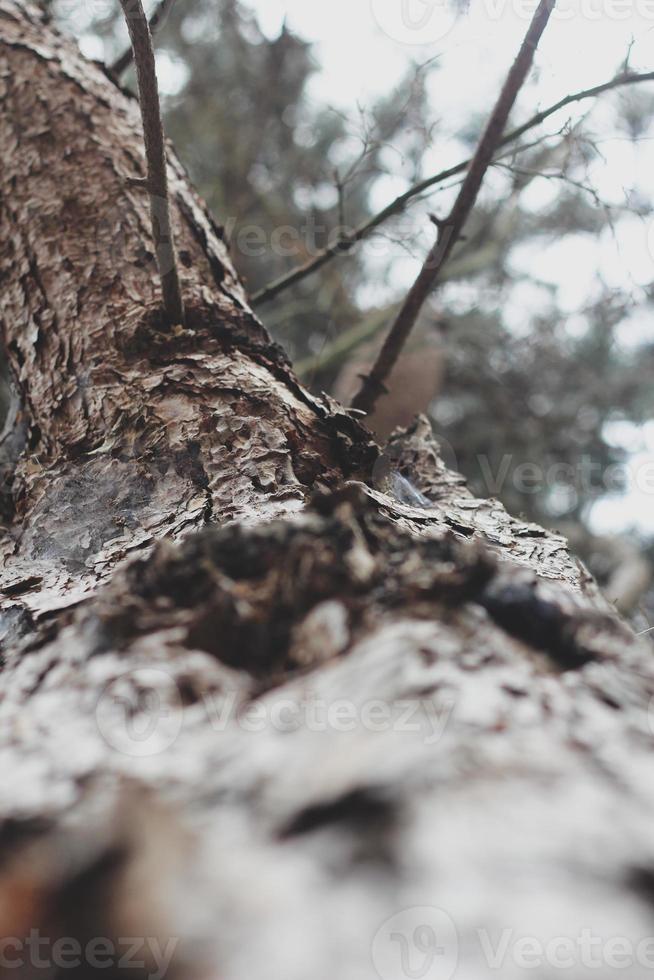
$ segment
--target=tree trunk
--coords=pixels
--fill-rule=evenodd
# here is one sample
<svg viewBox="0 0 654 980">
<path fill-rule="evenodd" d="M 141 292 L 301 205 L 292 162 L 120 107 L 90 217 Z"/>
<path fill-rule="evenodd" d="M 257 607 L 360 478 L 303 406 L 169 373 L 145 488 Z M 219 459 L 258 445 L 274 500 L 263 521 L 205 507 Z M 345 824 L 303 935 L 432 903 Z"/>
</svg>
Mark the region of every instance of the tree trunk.
<svg viewBox="0 0 654 980">
<path fill-rule="evenodd" d="M 309 395 L 249 308 L 222 237 L 170 151 L 170 179 L 187 314 L 186 328 L 167 329 L 162 317 L 144 194 L 126 181 L 145 172 L 137 103 L 21 2 L 0 0 L 0 215 L 1 323 L 17 396 L 2 443 L 4 473 L 1 597 L 0 752 L 0 937 L 0 969 L 11 976 L 44 976 L 34 958 L 49 963 L 52 975 L 270 980 L 523 976 L 522 956 L 539 978 L 559 975 L 566 951 L 546 943 L 564 935 L 574 944 L 574 976 L 607 974 L 627 943 L 634 946 L 626 977 L 644 977 L 651 962 L 654 874 L 651 650 L 621 622 L 558 537 L 509 517 L 496 501 L 475 500 L 442 461 L 422 418 L 381 455 L 365 429 L 338 404 Z M 430 506 L 392 473 L 409 475 Z"/>
</svg>

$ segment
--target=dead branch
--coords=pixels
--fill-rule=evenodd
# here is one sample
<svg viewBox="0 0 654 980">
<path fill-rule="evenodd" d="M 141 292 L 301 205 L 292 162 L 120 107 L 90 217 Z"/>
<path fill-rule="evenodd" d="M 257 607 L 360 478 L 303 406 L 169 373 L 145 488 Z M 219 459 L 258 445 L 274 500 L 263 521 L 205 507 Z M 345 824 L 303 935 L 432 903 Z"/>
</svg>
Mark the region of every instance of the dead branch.
<svg viewBox="0 0 654 980">
<path fill-rule="evenodd" d="M 134 58 L 133 49 L 130 44 L 126 49 L 108 68 L 117 80 L 124 74 L 132 63 Z M 154 35 L 160 26 L 173 4 L 175 0 L 160 0 L 149 19 L 149 26 L 151 34 Z"/>
<path fill-rule="evenodd" d="M 170 218 L 164 139 L 157 82 L 152 38 L 141 0 L 120 0 L 128 28 L 134 54 L 144 135 L 147 164 L 147 188 L 149 195 L 153 236 L 158 270 L 160 274 L 164 309 L 171 323 L 184 323 L 184 309 L 177 266 L 177 260 Z"/>
<path fill-rule="evenodd" d="M 471 163 L 471 157 L 414 185 L 397 197 L 378 213 L 358 226 L 347 236 L 343 235 L 311 259 L 275 280 L 252 296 L 251 301 L 254 305 L 261 305 L 275 298 L 282 292 L 319 270 L 327 263 L 351 250 L 357 243 L 368 237 L 371 232 L 394 216 L 402 212 L 412 200 L 434 187 L 466 171 Z M 654 72 L 641 73 L 631 72 L 622 72 L 607 82 L 569 95 L 535 114 L 519 126 L 507 133 L 496 146 L 501 148 L 516 141 L 526 132 L 540 125 L 553 115 L 572 104 L 596 97 L 617 88 L 640 83 L 654 81 Z"/>
<path fill-rule="evenodd" d="M 351 406 L 368 413 L 373 409 L 378 398 L 385 390 L 384 383 L 395 363 L 426 299 L 436 282 L 441 269 L 459 238 L 476 200 L 487 170 L 501 141 L 510 112 L 532 66 L 535 52 L 557 0 L 541 0 L 526 34 L 517 57 L 508 74 L 450 214 L 441 224 L 435 241 L 414 284 L 409 292 L 373 366 Z"/>
</svg>

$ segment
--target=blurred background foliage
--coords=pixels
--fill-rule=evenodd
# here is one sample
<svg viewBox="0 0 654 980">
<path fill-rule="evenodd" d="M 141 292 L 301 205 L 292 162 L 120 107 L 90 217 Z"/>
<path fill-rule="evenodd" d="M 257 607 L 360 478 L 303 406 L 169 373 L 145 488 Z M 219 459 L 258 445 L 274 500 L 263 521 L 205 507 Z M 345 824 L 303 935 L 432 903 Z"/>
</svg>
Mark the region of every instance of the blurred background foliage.
<svg viewBox="0 0 654 980">
<path fill-rule="evenodd" d="M 653 416 L 654 331 L 640 328 L 636 342 L 621 343 L 620 333 L 637 313 L 641 324 L 651 317 L 652 285 L 635 290 L 607 285 L 572 317 L 557 308 L 555 289 L 539 276 L 541 253 L 552 242 L 599 234 L 616 219 L 615 207 L 604 204 L 587 177 L 599 154 L 589 112 L 580 120 L 532 130 L 496 166 L 484 196 L 447 270 L 446 282 L 423 315 L 374 423 L 380 437 L 428 407 L 437 434 L 446 441 L 448 459 L 465 474 L 474 493 L 499 497 L 514 514 L 563 530 L 638 626 L 654 624 L 654 601 L 646 586 L 654 545 L 646 525 L 616 538 L 592 519 L 597 501 L 623 492 L 628 451 L 615 434 L 620 426 L 641 427 Z M 440 70 L 437 61 L 411 66 L 401 84 L 378 102 L 348 116 L 309 97 L 311 79 L 320 68 L 310 44 L 284 26 L 277 37 L 265 37 L 247 4 L 238 0 L 176 0 L 163 17 L 155 36 L 161 68 L 176 81 L 164 99 L 166 129 L 199 189 L 228 235 L 234 261 L 252 294 L 317 253 L 345 227 L 352 228 L 373 216 L 389 175 L 409 185 L 429 175 L 423 162 L 427 151 L 443 138 L 426 81 Z M 382 226 L 367 245 L 353 249 L 257 309 L 311 387 L 349 397 L 401 299 L 375 287 L 388 280 L 393 263 L 407 251 L 422 256 L 434 233 L 428 212 L 441 206 L 440 187 Z M 614 130 L 632 142 L 652 135 L 654 93 L 649 86 L 605 94 Z M 126 35 L 115 3 L 88 11 L 85 31 L 100 39 L 107 64 L 123 51 Z M 630 174 L 624 173 L 624 211 L 644 220 L 652 211 L 652 202 L 631 188 Z M 67 31 L 76 0 L 41 0 Z M 456 138 L 471 151 L 484 119 L 463 119 Z M 545 203 L 533 203 L 532 184 L 545 178 L 553 185 Z M 134 89 L 131 69 L 122 81 Z"/>
</svg>

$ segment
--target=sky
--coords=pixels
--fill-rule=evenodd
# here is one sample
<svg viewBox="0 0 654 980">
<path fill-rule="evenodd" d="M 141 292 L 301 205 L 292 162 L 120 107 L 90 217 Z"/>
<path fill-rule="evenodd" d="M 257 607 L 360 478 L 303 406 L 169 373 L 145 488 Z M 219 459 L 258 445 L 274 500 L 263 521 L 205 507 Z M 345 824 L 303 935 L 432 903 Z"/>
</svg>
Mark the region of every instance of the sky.
<svg viewBox="0 0 654 980">
<path fill-rule="evenodd" d="M 489 103 L 493 95 L 492 83 L 501 80 L 516 51 L 534 10 L 534 0 L 470 0 L 467 12 L 457 16 L 453 0 L 332 0 L 327 4 L 297 0 L 250 0 L 263 29 L 269 34 L 277 33 L 286 17 L 289 26 L 316 43 L 324 73 L 315 86 L 321 96 L 347 107 L 390 88 L 411 58 L 423 61 L 439 55 L 448 74 L 447 99 L 439 99 L 447 110 L 468 112 L 471 104 Z M 654 2 L 650 0 L 559 0 L 538 51 L 537 62 L 539 71 L 538 94 L 548 101 L 571 90 L 583 88 L 609 77 L 633 40 L 632 61 L 646 65 L 654 40 Z"/>
<path fill-rule="evenodd" d="M 439 115 L 452 129 L 472 111 L 490 109 L 535 8 L 532 0 L 472 0 L 462 15 L 446 0 L 330 0 L 329 4 L 306 0 L 250 0 L 265 33 L 276 34 L 284 23 L 315 44 L 322 71 L 314 80 L 313 95 L 354 114 L 358 105 L 368 105 L 377 94 L 389 92 L 412 60 L 422 63 L 438 55 L 440 68 L 433 76 L 432 101 Z M 520 102 L 526 116 L 572 91 L 581 90 L 610 79 L 628 54 L 632 69 L 646 71 L 654 68 L 654 0 L 560 0 L 538 50 L 535 73 Z M 557 303 L 573 315 L 593 293 L 599 272 L 606 283 L 635 289 L 654 280 L 654 230 L 642 219 L 625 219 L 595 242 L 584 235 L 551 244 L 534 255 L 532 249 L 519 250 L 513 262 L 530 266 L 539 262 L 541 279 L 557 286 Z M 614 441 L 630 450 L 627 497 L 606 497 L 594 506 L 592 523 L 598 531 L 625 531 L 632 526 L 654 534 L 654 423 L 640 429 L 624 424 L 615 427 Z M 654 139 L 635 146 L 627 139 L 611 138 L 602 147 L 604 158 L 593 174 L 593 182 L 605 201 L 624 202 L 625 173 L 648 194 L 654 193 Z M 636 316 L 622 328 L 622 342 L 631 344 L 654 331 L 650 318 Z M 461 147 L 454 141 L 434 151 L 434 171 L 461 159 Z M 398 255 L 396 282 L 409 281 L 418 270 L 418 259 Z M 518 290 L 508 313 L 518 325 L 531 298 Z M 554 189 L 544 179 L 533 186 L 534 205 L 543 204 Z M 552 129 L 588 110 L 588 102 L 577 110 L 568 110 L 553 122 Z M 402 180 L 387 188 L 389 198 L 406 188 Z"/>
<path fill-rule="evenodd" d="M 315 97 L 354 114 L 358 105 L 369 105 L 375 96 L 390 91 L 411 61 L 422 63 L 438 56 L 439 69 L 432 77 L 432 101 L 445 127 L 453 130 L 474 111 L 489 110 L 518 48 L 534 7 L 533 0 L 470 0 L 468 11 L 458 15 L 452 0 L 330 0 L 329 4 L 299 0 L 250 0 L 265 32 L 277 34 L 285 18 L 291 28 L 315 43 L 322 70 L 312 85 Z M 654 0 L 560 0 L 537 53 L 535 76 L 520 98 L 525 116 L 567 94 L 611 79 L 629 51 L 633 69 L 654 68 Z M 540 256 L 545 279 L 560 286 L 559 300 L 566 309 L 576 309 L 587 295 L 598 268 L 606 280 L 620 284 L 626 276 L 638 285 L 653 279 L 654 231 L 640 220 L 622 223 L 618 240 L 609 235 L 600 243 L 582 242 L 559 243 Z M 654 166 L 654 140 L 635 149 L 628 140 L 614 139 L 602 147 L 606 158 L 593 175 L 594 184 L 605 201 L 624 202 L 624 174 L 629 173 L 652 193 Z M 440 142 L 432 151 L 434 171 L 461 160 L 462 146 L 454 139 Z M 555 189 L 544 180 L 534 182 L 531 192 L 535 204 L 544 204 Z M 588 111 L 589 102 L 569 110 L 552 120 L 552 130 Z M 417 261 L 402 256 L 397 278 L 408 281 L 417 269 Z M 401 177 L 379 190 L 388 196 L 380 205 L 407 186 Z M 576 271 L 572 277 L 569 249 L 574 249 Z M 526 252 L 522 261 L 533 262 L 533 257 Z"/>
<path fill-rule="evenodd" d="M 490 110 L 533 14 L 536 0 L 469 0 L 467 10 L 460 11 L 452 0 L 247 0 L 265 33 L 274 37 L 284 23 L 313 44 L 321 68 L 312 81 L 311 96 L 356 117 L 359 106 L 369 105 L 379 94 L 390 93 L 409 65 L 438 58 L 438 69 L 430 75 L 430 98 L 441 123 L 438 140 L 425 163 L 427 173 L 457 162 L 466 154 L 454 135 L 445 138 L 474 113 Z M 559 0 L 540 45 L 530 82 L 523 90 L 515 119 L 527 116 L 567 94 L 606 81 L 614 75 L 628 54 L 631 69 L 654 70 L 654 0 Z M 626 216 L 600 236 L 580 235 L 516 250 L 513 259 L 516 270 L 538 266 L 540 280 L 555 287 L 557 305 L 575 322 L 576 311 L 597 294 L 601 283 L 630 289 L 637 300 L 644 285 L 654 280 L 654 221 Z M 592 182 L 604 201 L 619 205 L 625 202 L 625 183 L 654 198 L 654 135 L 635 144 L 607 128 L 601 146 L 603 159 L 593 165 Z M 639 487 L 643 481 L 634 476 L 628 500 L 606 500 L 597 505 L 594 516 L 599 530 L 620 530 L 632 524 L 654 534 L 653 490 Z M 391 276 L 371 283 L 372 299 L 381 303 L 408 286 L 419 269 L 419 258 L 399 248 Z M 628 432 L 624 426 L 616 431 L 617 442 L 629 446 L 637 473 L 654 460 L 654 431 L 649 428 Z M 525 320 L 525 311 L 544 302 L 535 287 L 516 289 L 505 307 L 508 322 L 518 330 Z M 637 313 L 618 330 L 624 344 L 636 344 L 654 330 L 650 317 Z M 162 52 L 157 61 L 163 93 L 176 91 L 183 80 L 176 65 Z M 406 176 L 400 172 L 379 183 L 375 205 L 381 207 L 408 186 Z M 544 206 L 556 190 L 547 179 L 538 179 L 528 188 L 534 207 Z M 588 101 L 551 119 L 551 131 L 589 111 Z M 597 132 L 604 136 L 601 121 L 610 119 L 608 105 L 598 101 L 593 111 Z M 654 82 L 642 88 L 654 97 Z M 85 53 L 97 57 L 102 53 L 88 48 Z"/>
</svg>

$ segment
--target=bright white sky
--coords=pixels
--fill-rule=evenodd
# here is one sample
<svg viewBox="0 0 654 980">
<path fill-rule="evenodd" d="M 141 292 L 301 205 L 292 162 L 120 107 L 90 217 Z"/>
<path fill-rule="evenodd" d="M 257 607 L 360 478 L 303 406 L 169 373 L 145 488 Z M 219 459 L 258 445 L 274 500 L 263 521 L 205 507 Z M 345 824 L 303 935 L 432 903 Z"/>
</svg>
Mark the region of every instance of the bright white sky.
<svg viewBox="0 0 654 980">
<path fill-rule="evenodd" d="M 251 0 L 266 33 L 277 33 L 285 17 L 292 28 L 315 43 L 323 71 L 314 79 L 315 97 L 355 113 L 358 105 L 368 105 L 377 93 L 389 92 L 411 61 L 424 62 L 438 55 L 440 69 L 432 75 L 433 106 L 443 122 L 453 130 L 473 112 L 490 109 L 505 74 L 519 46 L 534 7 L 532 0 L 470 0 L 470 12 L 457 17 L 449 0 L 332 0 L 325 4 L 303 0 Z M 521 101 L 526 115 L 566 94 L 610 79 L 632 44 L 631 61 L 634 68 L 654 69 L 654 0 L 561 0 L 539 48 L 535 78 Z M 559 304 L 574 311 L 588 296 L 599 267 L 607 281 L 622 284 L 626 275 L 638 284 L 654 278 L 648 227 L 635 220 L 620 227 L 619 250 L 609 234 L 599 249 L 589 240 L 559 244 L 542 256 L 543 278 L 560 286 Z M 604 150 L 608 159 L 594 174 L 594 183 L 604 200 L 623 203 L 625 173 L 642 180 L 644 193 L 654 194 L 654 140 L 635 149 L 627 139 L 614 139 Z M 436 146 L 426 169 L 440 169 L 461 159 L 461 148 L 456 140 L 443 140 Z M 543 179 L 531 187 L 534 204 L 541 203 L 557 189 Z M 387 181 L 380 190 L 380 205 L 407 186 L 400 175 L 396 182 Z M 417 261 L 402 255 L 397 279 L 408 280 L 417 270 Z M 568 110 L 551 125 L 554 130 L 567 119 L 587 112 L 591 103 L 584 103 L 577 109 Z M 570 276 L 570 248 L 575 250 L 575 276 Z M 649 90 L 654 98 L 654 82 Z"/>
<path fill-rule="evenodd" d="M 312 96 L 355 115 L 358 106 L 370 104 L 376 95 L 390 91 L 412 61 L 422 63 L 439 56 L 439 69 L 432 74 L 432 106 L 443 124 L 438 132 L 454 131 L 474 113 L 490 109 L 535 8 L 535 0 L 470 0 L 468 12 L 457 17 L 449 0 L 246 0 L 257 14 L 262 29 L 271 36 L 278 33 L 285 18 L 290 28 L 314 43 L 322 71 L 314 78 Z M 654 0 L 560 0 L 539 49 L 532 81 L 523 93 L 520 104 L 524 117 L 572 91 L 586 88 L 612 78 L 631 44 L 630 65 L 635 70 L 654 70 Z M 597 240 L 578 235 L 540 248 L 537 255 L 527 248 L 517 251 L 515 265 L 539 263 L 539 278 L 556 286 L 558 305 L 572 314 L 599 290 L 598 272 L 605 284 L 630 287 L 637 299 L 641 286 L 654 280 L 654 223 L 628 217 Z M 654 137 L 635 144 L 609 131 L 601 146 L 605 159 L 593 169 L 593 183 L 605 201 L 623 204 L 625 186 L 641 188 L 645 196 L 654 199 Z M 635 524 L 654 534 L 653 490 L 641 491 L 634 483 L 627 508 L 623 499 L 597 505 L 597 524 L 606 530 Z M 377 287 L 377 301 L 411 281 L 419 262 L 400 248 L 391 281 Z M 511 300 L 507 315 L 517 326 L 544 301 L 542 295 L 519 289 Z M 458 141 L 441 136 L 426 165 L 436 171 L 462 158 Z M 641 471 L 644 460 L 654 462 L 654 437 L 649 430 L 629 435 Z M 639 316 L 623 328 L 624 343 L 634 343 L 654 330 L 650 317 Z M 408 186 L 401 171 L 379 187 L 379 206 Z M 164 54 L 158 63 L 163 90 L 177 88 L 176 68 Z M 535 181 L 529 190 L 534 206 L 543 205 L 555 189 L 545 179 Z M 552 131 L 589 110 L 589 102 L 552 120 Z M 602 133 L 602 103 L 595 110 L 596 131 Z M 640 89 L 654 97 L 654 82 Z"/>
<path fill-rule="evenodd" d="M 411 60 L 423 62 L 439 54 L 439 70 L 433 74 L 433 102 L 437 113 L 453 129 L 473 111 L 489 108 L 520 43 L 535 5 L 529 0 L 471 0 L 468 13 L 457 18 L 447 0 L 329 0 L 328 4 L 301 0 L 249 0 L 266 34 L 277 34 L 285 17 L 290 27 L 315 44 L 323 70 L 314 83 L 315 97 L 354 112 L 377 94 L 390 91 Z M 526 115 L 566 94 L 605 81 L 615 73 L 631 44 L 630 62 L 634 69 L 654 69 L 654 0 L 561 0 L 539 48 L 533 82 L 521 101 Z M 527 252 L 516 260 L 542 265 L 541 278 L 558 286 L 558 304 L 574 312 L 594 293 L 598 269 L 605 283 L 636 287 L 654 280 L 654 233 L 647 223 L 631 218 L 618 223 L 615 237 L 608 233 L 595 243 L 586 236 L 554 243 L 536 256 Z M 615 439 L 632 450 L 628 498 L 606 498 L 595 506 L 594 522 L 599 531 L 625 529 L 632 525 L 654 534 L 654 422 L 642 431 L 622 426 Z M 624 184 L 640 185 L 647 195 L 654 195 L 654 141 L 640 143 L 636 149 L 627 139 L 612 139 L 603 146 L 606 162 L 594 174 L 595 185 L 606 201 L 624 201 Z M 460 159 L 460 148 L 454 141 L 451 147 L 439 145 L 433 157 L 434 170 Z M 637 319 L 623 331 L 626 344 L 654 330 L 654 322 Z M 414 276 L 418 262 L 403 254 L 398 256 L 397 281 Z M 533 186 L 534 204 L 543 203 L 552 189 L 545 180 Z M 518 323 L 529 297 L 517 292 L 512 313 Z M 402 179 L 386 188 L 389 197 L 405 188 Z M 577 114 L 588 111 L 586 102 Z M 654 85 L 647 89 L 654 99 Z M 553 127 L 565 121 L 563 114 Z"/>
</svg>

